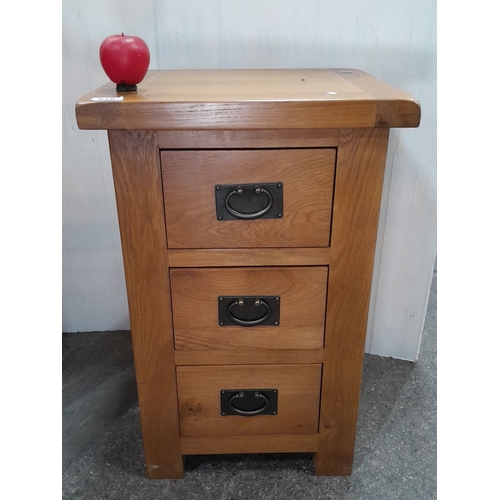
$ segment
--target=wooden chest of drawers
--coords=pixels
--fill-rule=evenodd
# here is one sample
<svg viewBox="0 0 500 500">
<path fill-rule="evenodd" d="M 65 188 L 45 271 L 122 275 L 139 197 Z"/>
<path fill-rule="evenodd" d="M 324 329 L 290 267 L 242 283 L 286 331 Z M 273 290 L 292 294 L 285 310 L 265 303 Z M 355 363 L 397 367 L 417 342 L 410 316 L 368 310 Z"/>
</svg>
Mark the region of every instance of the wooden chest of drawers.
<svg viewBox="0 0 500 500">
<path fill-rule="evenodd" d="M 135 93 L 118 94 L 111 83 L 80 99 L 75 109 L 80 129 L 108 129 L 127 286 L 141 420 L 148 478 L 180 478 L 183 474 L 183 455 L 231 453 L 312 452 L 318 475 L 339 475 L 351 473 L 374 253 L 389 127 L 418 127 L 421 111 L 416 99 L 358 70 L 291 70 L 150 71 Z"/>
</svg>

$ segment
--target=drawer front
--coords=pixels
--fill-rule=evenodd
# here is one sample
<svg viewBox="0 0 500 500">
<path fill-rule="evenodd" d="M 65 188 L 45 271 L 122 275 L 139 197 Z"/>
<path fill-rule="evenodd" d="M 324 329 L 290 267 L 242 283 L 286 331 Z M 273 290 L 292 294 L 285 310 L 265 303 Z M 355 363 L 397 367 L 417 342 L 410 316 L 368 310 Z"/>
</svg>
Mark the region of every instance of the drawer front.
<svg viewBox="0 0 500 500">
<path fill-rule="evenodd" d="M 335 160 L 335 148 L 318 149 L 234 150 L 166 150 L 161 152 L 161 159 L 168 247 L 176 249 L 187 248 L 241 248 L 264 247 L 324 247 L 329 246 Z M 266 212 L 261 216 L 249 220 L 237 218 L 244 214 L 251 217 L 258 216 L 259 212 Z M 227 211 L 232 209 L 236 210 L 236 216 Z M 236 189 L 243 186 L 239 196 Z M 274 186 L 278 187 L 275 192 L 270 191 Z M 245 206 L 244 201 L 253 201 Z M 264 190 L 259 188 L 264 183 Z"/>
<path fill-rule="evenodd" d="M 228 268 L 178 268 L 170 270 L 175 346 L 177 350 L 197 350 L 246 348 L 269 349 L 317 349 L 323 347 L 325 309 L 326 305 L 327 266 L 310 267 Z M 254 326 L 243 326 L 226 321 L 227 317 L 232 315 L 238 318 L 240 309 L 235 303 L 240 298 L 247 301 L 252 299 L 271 303 L 274 296 L 279 303 L 279 316 L 274 316 L 279 324 L 258 324 Z M 227 297 L 231 297 L 224 306 L 229 312 L 221 323 L 219 303 Z M 255 318 L 264 317 L 267 313 L 267 304 L 260 304 L 255 309 Z M 271 313 L 277 314 L 274 308 Z"/>
<path fill-rule="evenodd" d="M 289 365 L 202 366 L 177 366 L 177 384 L 179 405 L 180 431 L 182 436 L 208 436 L 290 434 L 314 434 L 318 432 L 321 368 L 321 364 L 312 364 Z M 265 389 L 276 390 L 276 414 L 270 415 L 257 414 L 252 416 L 232 415 L 221 415 L 221 391 L 244 391 L 250 389 Z"/>
</svg>

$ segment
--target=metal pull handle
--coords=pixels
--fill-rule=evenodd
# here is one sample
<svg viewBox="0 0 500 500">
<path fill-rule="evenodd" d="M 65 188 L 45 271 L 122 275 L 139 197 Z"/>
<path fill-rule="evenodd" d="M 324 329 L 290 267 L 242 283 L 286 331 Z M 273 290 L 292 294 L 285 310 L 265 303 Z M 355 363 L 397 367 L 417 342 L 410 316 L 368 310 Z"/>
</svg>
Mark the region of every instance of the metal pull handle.
<svg viewBox="0 0 500 500">
<path fill-rule="evenodd" d="M 265 314 L 261 317 L 253 320 L 244 320 L 237 317 L 232 312 L 233 308 L 244 305 L 244 299 L 238 299 L 231 303 L 228 307 L 227 311 L 227 315 L 230 321 L 238 325 L 243 326 L 250 327 L 259 325 L 265 322 L 269 317 L 271 313 L 271 308 L 266 301 L 260 299 L 256 299 L 254 303 L 256 307 L 264 306 L 266 310 Z"/>
<path fill-rule="evenodd" d="M 257 409 L 253 410 L 243 410 L 235 406 L 234 402 L 239 399 L 245 397 L 245 392 L 239 392 L 235 394 L 230 398 L 228 402 L 230 406 L 234 412 L 240 415 L 246 416 L 250 416 L 257 415 L 265 411 L 268 406 L 270 402 L 266 396 L 260 392 L 256 391 L 253 396 L 257 399 L 262 399 L 264 402 L 263 406 Z"/>
<path fill-rule="evenodd" d="M 264 194 L 268 199 L 268 204 L 262 209 L 256 212 L 252 212 L 246 213 L 235 210 L 229 203 L 231 198 L 236 195 L 241 196 L 245 193 L 243 187 L 239 187 L 231 191 L 228 195 L 225 200 L 225 207 L 228 212 L 235 217 L 239 219 L 250 220 L 259 218 L 269 212 L 273 205 L 273 198 L 270 192 L 266 189 L 259 186 L 254 189 L 254 194 L 259 195 Z"/>
</svg>

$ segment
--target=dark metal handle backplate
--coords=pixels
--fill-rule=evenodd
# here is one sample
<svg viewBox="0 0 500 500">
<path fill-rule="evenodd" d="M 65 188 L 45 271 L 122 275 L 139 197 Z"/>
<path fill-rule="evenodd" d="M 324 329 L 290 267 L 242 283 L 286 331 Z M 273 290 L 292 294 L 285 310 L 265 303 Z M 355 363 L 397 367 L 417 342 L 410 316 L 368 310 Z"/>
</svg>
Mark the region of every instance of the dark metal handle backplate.
<svg viewBox="0 0 500 500">
<path fill-rule="evenodd" d="M 236 415 L 250 417 L 260 415 L 277 415 L 277 407 L 278 393 L 277 389 L 225 389 L 220 391 L 221 416 Z"/>
<path fill-rule="evenodd" d="M 219 326 L 232 326 L 253 327 L 261 325 L 266 325 L 279 326 L 280 300 L 280 296 L 218 296 L 218 316 Z"/>
<path fill-rule="evenodd" d="M 227 220 L 246 220 L 279 218 L 283 218 L 283 183 L 277 182 L 275 183 L 247 184 L 227 185 L 216 185 L 215 190 L 216 212 L 217 219 L 222 221 Z"/>
</svg>

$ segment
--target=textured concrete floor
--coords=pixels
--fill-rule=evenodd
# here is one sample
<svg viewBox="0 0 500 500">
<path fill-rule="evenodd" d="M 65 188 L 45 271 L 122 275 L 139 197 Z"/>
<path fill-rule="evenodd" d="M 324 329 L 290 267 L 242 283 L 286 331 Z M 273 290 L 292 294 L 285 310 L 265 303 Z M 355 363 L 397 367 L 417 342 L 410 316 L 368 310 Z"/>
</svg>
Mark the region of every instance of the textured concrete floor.
<svg viewBox="0 0 500 500">
<path fill-rule="evenodd" d="M 151 500 L 166 499 L 193 500 L 274 499 L 425 500 L 436 498 L 436 272 L 433 281 L 419 359 L 417 363 L 366 355 L 365 360 L 353 474 L 346 477 L 314 477 L 311 456 L 307 454 L 196 456 L 186 458 L 185 478 L 179 481 L 147 480 L 145 476 L 130 336 L 130 332 L 63 334 L 63 463 L 62 482 L 64 499 L 90 499 Z"/>
</svg>

